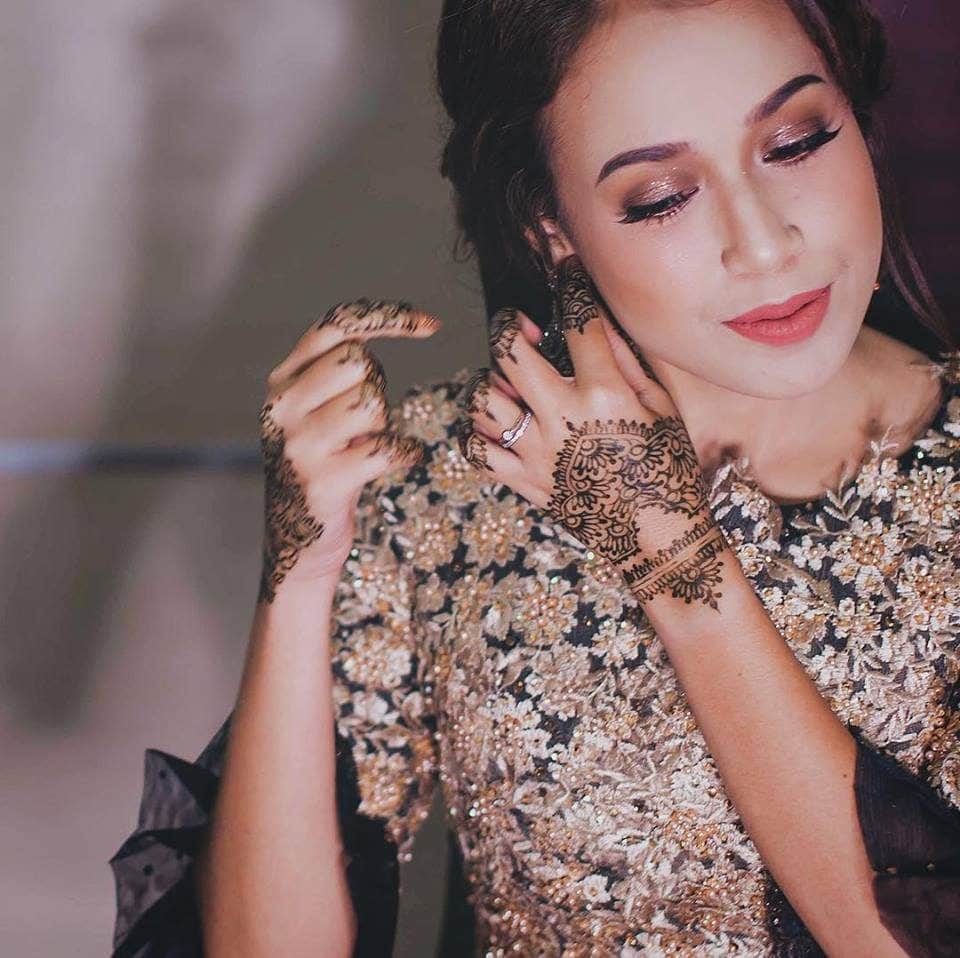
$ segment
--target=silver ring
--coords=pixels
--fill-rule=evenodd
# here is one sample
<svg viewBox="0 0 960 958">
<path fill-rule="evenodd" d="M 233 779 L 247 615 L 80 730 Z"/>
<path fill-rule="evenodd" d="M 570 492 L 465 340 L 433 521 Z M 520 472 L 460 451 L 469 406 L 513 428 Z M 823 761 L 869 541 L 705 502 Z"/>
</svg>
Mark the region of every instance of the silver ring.
<svg viewBox="0 0 960 958">
<path fill-rule="evenodd" d="M 503 431 L 501 434 L 499 442 L 503 448 L 510 448 L 520 439 L 526 430 L 532 418 L 532 411 L 528 409 L 520 415 L 520 416 L 511 428 Z"/>
</svg>

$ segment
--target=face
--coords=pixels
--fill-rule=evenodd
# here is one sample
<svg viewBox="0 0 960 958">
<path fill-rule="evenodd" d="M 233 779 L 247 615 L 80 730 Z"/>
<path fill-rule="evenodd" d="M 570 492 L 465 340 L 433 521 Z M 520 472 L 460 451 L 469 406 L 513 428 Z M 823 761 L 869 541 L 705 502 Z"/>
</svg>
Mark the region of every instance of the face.
<svg viewBox="0 0 960 958">
<path fill-rule="evenodd" d="M 553 257 L 577 252 L 616 318 L 666 385 L 687 375 L 756 398 L 787 398 L 811 392 L 827 383 L 847 361 L 862 325 L 877 276 L 882 250 L 882 222 L 875 176 L 867 148 L 848 103 L 831 78 L 818 52 L 785 4 L 776 0 L 721 0 L 708 4 L 670 9 L 624 1 L 581 47 L 545 117 L 560 217 L 543 225 L 554 234 Z M 828 313 L 812 336 L 788 345 L 770 345 L 745 338 L 722 323 L 752 309 L 830 286 Z"/>
</svg>

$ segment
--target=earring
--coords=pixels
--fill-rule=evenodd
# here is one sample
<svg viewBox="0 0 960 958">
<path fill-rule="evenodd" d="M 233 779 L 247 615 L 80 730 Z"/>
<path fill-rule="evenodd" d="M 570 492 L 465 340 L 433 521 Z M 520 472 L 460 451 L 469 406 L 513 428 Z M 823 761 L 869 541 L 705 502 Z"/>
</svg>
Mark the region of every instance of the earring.
<svg viewBox="0 0 960 958">
<path fill-rule="evenodd" d="M 562 325 L 562 316 L 556 268 L 545 268 L 546 283 L 549 290 L 551 314 L 549 321 L 538 344 L 538 349 L 563 376 L 574 376 L 574 371 Z"/>
<path fill-rule="evenodd" d="M 873 288 L 874 292 L 879 291 L 882 285 L 880 281 L 879 280 L 875 283 Z"/>
</svg>

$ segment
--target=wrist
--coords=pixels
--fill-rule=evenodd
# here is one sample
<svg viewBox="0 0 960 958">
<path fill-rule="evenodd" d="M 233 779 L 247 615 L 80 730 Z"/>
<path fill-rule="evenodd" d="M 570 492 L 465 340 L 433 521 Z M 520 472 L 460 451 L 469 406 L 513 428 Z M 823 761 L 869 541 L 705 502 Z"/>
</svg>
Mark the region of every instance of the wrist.
<svg viewBox="0 0 960 958">
<path fill-rule="evenodd" d="M 739 563 L 723 531 L 717 524 L 711 513 L 703 511 L 691 520 L 660 527 L 654 536 L 649 528 L 643 530 L 643 541 L 657 543 L 656 547 L 642 546 L 632 557 L 617 564 L 626 586 L 645 610 L 652 605 L 670 605 L 689 610 L 691 606 L 704 606 L 716 612 L 724 584 L 730 577 L 730 560 L 739 570 Z"/>
<path fill-rule="evenodd" d="M 325 562 L 312 567 L 309 563 L 296 562 L 292 567 L 281 572 L 273 565 L 264 561 L 260 574 L 258 602 L 272 604 L 282 599 L 293 598 L 297 601 L 330 599 L 334 594 L 343 574 L 343 561 L 338 564 Z"/>
</svg>

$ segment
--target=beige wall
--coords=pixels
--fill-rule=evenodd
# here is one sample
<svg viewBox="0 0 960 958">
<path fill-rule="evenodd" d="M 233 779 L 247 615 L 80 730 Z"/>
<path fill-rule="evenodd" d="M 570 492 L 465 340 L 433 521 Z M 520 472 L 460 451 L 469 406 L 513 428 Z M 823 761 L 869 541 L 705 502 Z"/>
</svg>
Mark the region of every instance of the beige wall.
<svg viewBox="0 0 960 958">
<path fill-rule="evenodd" d="M 484 361 L 482 310 L 472 269 L 451 264 L 451 214 L 447 188 L 438 175 L 440 112 L 432 91 L 430 62 L 439 0 L 274 0 L 242 4 L 179 0 L 130 5 L 114 0 L 78 5 L 61 0 L 26 0 L 6 7 L 0 77 L 3 141 L 0 159 L 0 323 L 0 438 L 27 439 L 191 442 L 232 439 L 255 445 L 264 374 L 287 353 L 310 320 L 334 301 L 363 295 L 412 298 L 446 318 L 446 330 L 427 343 L 379 343 L 394 400 L 408 384 Z M 0 954 L 89 958 L 106 954 L 113 921 L 113 885 L 106 861 L 135 824 L 144 747 L 153 746 L 193 758 L 232 705 L 257 585 L 262 508 L 259 472 L 0 475 L 0 777 Z M 406 871 L 398 956 L 430 953 L 444 852 L 439 824 L 432 821 Z"/>
<path fill-rule="evenodd" d="M 144 3 L 21 0 L 4 5 L 0 85 L 0 465 L 9 465 L 10 439 L 194 442 L 228 438 L 254 445 L 264 377 L 316 315 L 333 301 L 362 294 L 413 298 L 445 317 L 447 329 L 426 343 L 380 343 L 393 399 L 410 383 L 486 361 L 480 298 L 471 268 L 452 265 L 448 190 L 437 174 L 440 113 L 432 93 L 430 57 L 440 0 L 148 0 Z M 135 823 L 143 748 L 153 746 L 190 757 L 197 753 L 232 704 L 257 585 L 261 507 L 260 474 L 219 472 L 15 476 L 0 470 L 0 954 L 28 958 L 103 956 L 113 921 L 113 887 L 106 861 Z M 957 139 L 956 4 L 880 0 L 903 56 L 891 130 L 910 220 L 938 291 L 955 316 L 957 188 L 951 160 Z M 429 955 L 443 860 L 442 832 L 435 817 L 425 829 L 404 879 L 399 957 Z"/>
</svg>

